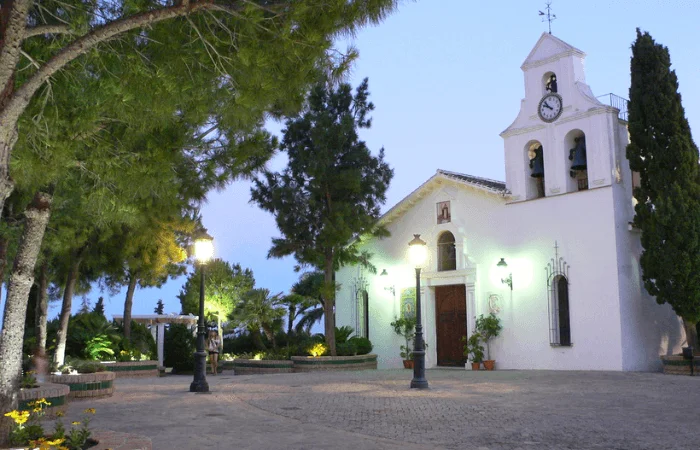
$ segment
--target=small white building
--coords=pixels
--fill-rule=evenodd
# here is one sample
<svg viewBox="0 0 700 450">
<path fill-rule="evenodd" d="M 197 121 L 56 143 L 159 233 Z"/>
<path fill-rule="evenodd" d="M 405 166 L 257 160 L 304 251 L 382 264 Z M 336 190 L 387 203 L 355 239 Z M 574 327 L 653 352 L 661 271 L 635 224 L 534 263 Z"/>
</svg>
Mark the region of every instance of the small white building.
<svg viewBox="0 0 700 450">
<path fill-rule="evenodd" d="M 402 367 L 399 347 L 404 343 L 388 324 L 415 307 L 415 273 L 407 258 L 408 243 L 418 232 L 429 247 L 429 259 L 421 274 L 421 296 L 427 367 L 465 364 L 460 337 L 472 334 L 477 316 L 496 312 L 503 326 L 502 334 L 490 343 L 491 355 L 500 369 L 610 370 L 639 371 L 660 370 L 659 355 L 679 352 L 685 338 L 680 321 L 668 305 L 660 305 L 644 291 L 639 263 L 641 249 L 639 232 L 630 226 L 634 214 L 632 191 L 634 178 L 625 155 L 628 136 L 624 100 L 618 109 L 598 101 L 584 79 L 584 53 L 548 33 L 543 34 L 521 67 L 525 81 L 525 97 L 515 121 L 500 135 L 504 138 L 506 183 L 440 170 L 379 219 L 392 234 L 389 238 L 371 240 L 364 244 L 372 254 L 376 275 L 357 267 L 344 267 L 335 274 L 341 289 L 337 293 L 336 326 L 350 325 L 358 335 L 371 338 L 381 368 Z M 503 282 L 496 265 L 503 258 L 512 276 L 512 289 Z"/>
</svg>

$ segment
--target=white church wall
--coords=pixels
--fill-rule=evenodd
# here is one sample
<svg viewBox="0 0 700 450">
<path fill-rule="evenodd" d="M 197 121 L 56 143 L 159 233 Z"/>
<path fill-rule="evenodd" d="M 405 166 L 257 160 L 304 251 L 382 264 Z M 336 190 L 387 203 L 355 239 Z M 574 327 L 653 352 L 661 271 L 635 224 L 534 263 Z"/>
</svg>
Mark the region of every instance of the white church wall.
<svg viewBox="0 0 700 450">
<path fill-rule="evenodd" d="M 507 209 L 512 226 L 504 252 L 510 251 L 513 255 L 501 255 L 520 262 L 522 273 L 513 272 L 513 291 L 503 292 L 504 298 L 513 306 L 502 308 L 505 335 L 496 341 L 493 349 L 498 368 L 540 368 L 555 369 L 622 370 L 619 307 L 617 297 L 617 270 L 615 264 L 615 245 L 612 214 L 594 214 L 604 210 L 612 211 L 612 198 L 609 187 L 508 205 Z M 569 266 L 569 300 L 572 347 L 550 346 L 547 284 L 545 268 L 554 255 L 554 241 L 559 245 L 559 254 Z"/>
</svg>

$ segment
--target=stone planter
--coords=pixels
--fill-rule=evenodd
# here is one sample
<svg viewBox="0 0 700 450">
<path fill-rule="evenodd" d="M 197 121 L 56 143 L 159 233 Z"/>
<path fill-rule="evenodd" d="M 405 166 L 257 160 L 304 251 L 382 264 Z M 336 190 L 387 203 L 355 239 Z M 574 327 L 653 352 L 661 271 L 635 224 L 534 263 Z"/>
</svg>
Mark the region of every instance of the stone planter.
<svg viewBox="0 0 700 450">
<path fill-rule="evenodd" d="M 691 361 L 686 359 L 679 355 L 672 355 L 670 356 L 661 356 L 661 360 L 663 364 L 663 374 L 684 375 L 688 376 L 691 375 Z M 694 376 L 700 376 L 700 358 L 696 354 L 694 361 Z"/>
<path fill-rule="evenodd" d="M 18 395 L 18 410 L 29 410 L 33 409 L 27 404 L 40 399 L 44 398 L 52 405 L 44 409 L 46 418 L 55 418 L 58 411 L 65 412 L 67 401 L 70 391 L 69 386 L 63 384 L 45 383 L 36 388 L 21 389 Z"/>
<path fill-rule="evenodd" d="M 224 361 L 223 365 L 225 369 L 229 370 L 233 369 L 235 375 L 255 374 L 293 373 L 294 362 L 289 360 L 257 360 L 237 359 L 232 361 Z"/>
<path fill-rule="evenodd" d="M 294 364 L 294 372 L 331 371 L 343 371 L 356 370 L 377 369 L 377 354 L 366 354 L 368 355 L 346 356 L 338 356 L 334 357 L 330 356 L 315 357 L 293 356 L 292 360 Z"/>
<path fill-rule="evenodd" d="M 150 377 L 157 377 L 159 372 L 158 369 L 158 362 L 156 361 L 146 360 L 148 361 L 111 362 L 102 362 L 107 371 L 115 373 L 117 378 L 127 378 Z"/>
<path fill-rule="evenodd" d="M 69 398 L 93 398 L 108 397 L 113 395 L 114 389 L 113 381 L 116 377 L 115 372 L 96 372 L 98 373 L 70 375 L 49 375 L 48 380 L 53 383 L 68 385 L 70 390 Z"/>
</svg>

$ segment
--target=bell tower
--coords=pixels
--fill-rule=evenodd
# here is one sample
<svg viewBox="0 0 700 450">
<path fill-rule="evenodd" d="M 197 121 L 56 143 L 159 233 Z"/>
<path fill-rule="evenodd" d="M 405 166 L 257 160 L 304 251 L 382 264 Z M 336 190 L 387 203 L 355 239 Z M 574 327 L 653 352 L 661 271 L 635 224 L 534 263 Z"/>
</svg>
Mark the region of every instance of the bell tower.
<svg viewBox="0 0 700 450">
<path fill-rule="evenodd" d="M 618 120 L 619 110 L 598 101 L 585 81 L 584 65 L 585 53 L 548 33 L 543 33 L 521 67 L 524 73 L 525 97 L 521 101 L 519 114 L 511 125 L 499 135 L 504 139 L 507 189 L 512 193 L 511 202 L 517 202 L 567 194 L 611 185 L 614 173 L 619 167 L 619 161 L 624 158 L 624 145 L 621 141 L 627 134 L 625 125 Z"/>
</svg>

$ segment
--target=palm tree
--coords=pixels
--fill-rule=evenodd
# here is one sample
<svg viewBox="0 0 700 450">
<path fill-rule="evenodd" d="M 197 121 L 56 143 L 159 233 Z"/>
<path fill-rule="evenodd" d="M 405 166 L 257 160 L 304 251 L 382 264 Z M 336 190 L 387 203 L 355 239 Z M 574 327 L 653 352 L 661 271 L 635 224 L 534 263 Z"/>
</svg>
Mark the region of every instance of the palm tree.
<svg viewBox="0 0 700 450">
<path fill-rule="evenodd" d="M 230 318 L 241 327 L 247 328 L 251 330 L 262 330 L 270 341 L 274 349 L 276 349 L 275 334 L 275 326 L 285 314 L 285 310 L 281 308 L 282 304 L 282 292 L 271 296 L 269 289 L 259 288 L 250 290 L 243 295 L 242 300 L 236 307 Z"/>
<path fill-rule="evenodd" d="M 321 290 L 324 284 L 324 273 L 321 271 L 313 271 L 302 274 L 298 282 L 294 284 L 291 290 L 293 295 L 301 296 L 304 300 L 294 305 L 294 312 L 290 307 L 290 322 L 287 327 L 290 331 L 292 326 L 291 322 L 299 316 L 302 316 L 295 328 L 296 334 L 305 331 L 309 334 L 311 327 L 322 319 L 324 311 Z"/>
</svg>

